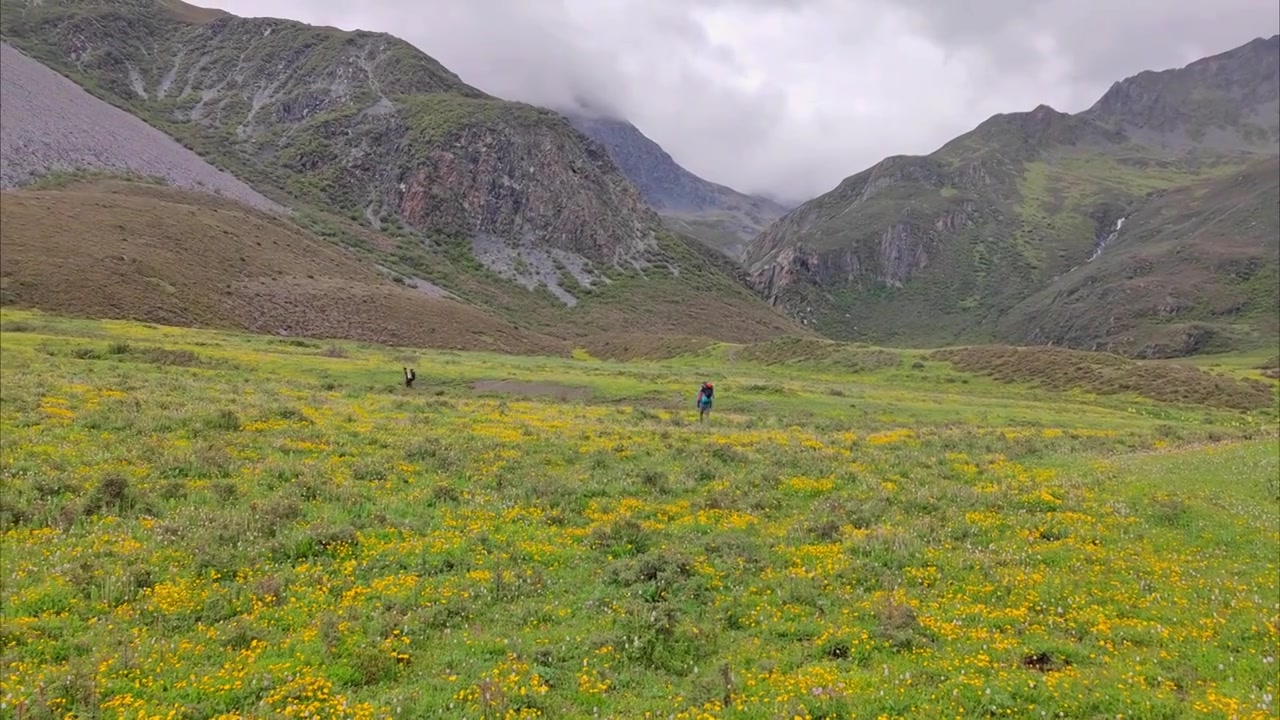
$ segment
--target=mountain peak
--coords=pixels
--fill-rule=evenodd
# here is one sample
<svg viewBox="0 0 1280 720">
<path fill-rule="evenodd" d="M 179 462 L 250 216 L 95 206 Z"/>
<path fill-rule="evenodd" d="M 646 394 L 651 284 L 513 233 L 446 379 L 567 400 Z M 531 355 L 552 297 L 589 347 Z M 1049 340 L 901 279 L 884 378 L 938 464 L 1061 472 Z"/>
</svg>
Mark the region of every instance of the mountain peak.
<svg viewBox="0 0 1280 720">
<path fill-rule="evenodd" d="M 567 117 L 580 132 L 603 145 L 623 174 L 635 184 L 650 207 L 668 218 L 669 224 L 732 256 L 737 256 L 749 241 L 768 224 L 783 215 L 787 208 L 770 199 L 744 194 L 725 186 L 705 180 L 682 167 L 659 145 L 628 121 L 610 113 L 593 114 L 568 110 Z"/>
<path fill-rule="evenodd" d="M 988 152 L 993 148 L 999 148 L 1005 153 L 1013 152 L 1020 156 L 1032 156 L 1049 147 L 1061 145 L 1071 146 L 1085 144 L 1113 144 L 1123 141 L 1122 135 L 1088 120 L 1059 111 L 1046 104 L 1041 104 L 1031 111 L 997 114 L 982 123 L 972 131 L 953 140 L 938 151 L 942 155 L 954 158 Z"/>
<path fill-rule="evenodd" d="M 1280 34 L 1276 34 L 1269 37 L 1264 37 L 1260 36 L 1242 46 L 1250 51 L 1267 51 L 1280 52 Z"/>
<path fill-rule="evenodd" d="M 680 211 L 700 208 L 698 202 L 688 197 L 685 187 L 696 177 L 678 165 L 664 149 L 629 122 L 606 114 L 593 115 L 571 111 L 567 116 L 570 121 L 580 132 L 605 146 L 614 161 L 628 178 L 638 187 L 648 203 L 657 211 Z"/>
<path fill-rule="evenodd" d="M 553 108 L 567 117 L 580 117 L 604 121 L 626 122 L 619 111 L 612 107 L 613 104 L 581 94 L 575 94 L 567 107 Z"/>
<path fill-rule="evenodd" d="M 1280 147 L 1280 41 L 1280 34 L 1266 38 L 1259 37 L 1237 48 L 1192 62 L 1180 68 L 1157 71 L 1145 71 L 1115 83 L 1083 116 L 1124 132 L 1137 141 L 1148 144 L 1185 150 L 1204 147 L 1219 151 L 1274 151 Z"/>
</svg>

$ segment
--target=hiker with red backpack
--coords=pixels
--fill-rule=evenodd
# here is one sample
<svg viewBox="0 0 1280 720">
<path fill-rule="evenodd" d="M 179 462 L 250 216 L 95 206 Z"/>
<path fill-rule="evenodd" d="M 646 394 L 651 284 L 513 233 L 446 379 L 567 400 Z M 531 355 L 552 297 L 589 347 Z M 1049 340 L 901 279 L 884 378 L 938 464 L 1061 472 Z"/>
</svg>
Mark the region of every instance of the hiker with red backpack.
<svg viewBox="0 0 1280 720">
<path fill-rule="evenodd" d="M 703 422 L 705 418 L 710 412 L 712 408 L 714 389 L 713 385 L 709 380 L 702 384 L 697 396 L 697 406 L 699 410 L 699 422 Z"/>
</svg>

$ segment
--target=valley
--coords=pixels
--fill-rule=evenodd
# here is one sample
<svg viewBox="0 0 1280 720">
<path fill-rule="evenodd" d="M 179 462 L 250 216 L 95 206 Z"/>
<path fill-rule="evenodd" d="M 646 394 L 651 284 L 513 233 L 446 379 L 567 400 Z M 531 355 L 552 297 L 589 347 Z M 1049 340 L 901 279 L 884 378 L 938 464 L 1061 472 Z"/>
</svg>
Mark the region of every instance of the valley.
<svg viewBox="0 0 1280 720">
<path fill-rule="evenodd" d="M 1043 105 L 1030 112 L 997 115 L 926 157 L 894 156 L 847 179 L 831 192 L 792 208 L 708 182 L 689 172 L 626 120 L 578 112 L 568 115 L 488 96 L 406 42 L 378 33 L 317 28 L 282 19 L 244 18 L 159 0 L 45 3 L 5 0 L 5 41 L 79 83 L 90 93 L 175 138 L 211 164 L 200 183 L 241 183 L 220 192 L 261 207 L 289 207 L 302 231 L 338 245 L 379 274 L 411 287 L 437 288 L 464 305 L 527 332 L 561 339 L 626 330 L 727 340 L 803 335 L 911 347 L 982 343 L 1053 344 L 1147 358 L 1267 347 L 1280 339 L 1280 325 L 1267 293 L 1280 267 L 1273 170 L 1280 144 L 1280 36 L 1258 40 L 1178 69 L 1143 73 L 1116 83 L 1094 106 L 1073 116 Z M 78 170 L 45 157 L 80 156 L 89 171 L 141 175 L 192 190 L 192 170 L 176 170 L 178 147 L 162 162 L 134 156 L 132 165 L 71 147 L 39 151 L 27 140 L 12 140 L 9 187 L 38 171 Z M 8 46 L 10 94 L 16 72 L 49 72 Z M 1183 216 L 1213 219 L 1209 226 L 1169 222 L 1167 197 L 1178 198 Z M 19 113 L 51 112 L 11 101 L 9 128 L 26 125 Z M 129 145 L 163 147 L 170 141 L 157 134 Z M 85 137 L 68 124 L 50 136 Z M 32 304 L 11 292 L 6 302 Z M 64 77 L 41 80 L 63 88 Z"/>
<path fill-rule="evenodd" d="M 794 208 L 698 177 L 623 117 L 560 111 L 490 96 L 411 43 L 386 34 L 235 15 L 174 0 L 0 0 L 0 670 L 0 717 L 49 718 L 600 718 L 1275 717 L 1280 576 L 1280 37 L 1262 38 L 1186 66 L 1124 78 L 1079 114 L 1041 107 L 994 116 L 927 156 L 892 155 Z M 714 380 L 715 409 L 700 423 L 693 393 Z"/>
</svg>

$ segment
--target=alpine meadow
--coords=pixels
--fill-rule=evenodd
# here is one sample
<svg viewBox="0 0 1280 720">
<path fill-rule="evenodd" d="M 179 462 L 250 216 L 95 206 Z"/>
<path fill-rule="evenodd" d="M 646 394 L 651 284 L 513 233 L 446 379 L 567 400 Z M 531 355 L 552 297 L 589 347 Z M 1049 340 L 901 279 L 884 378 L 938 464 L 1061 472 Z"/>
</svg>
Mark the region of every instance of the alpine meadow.
<svg viewBox="0 0 1280 720">
<path fill-rule="evenodd" d="M 1280 36 L 1257 39 L 1186 66 L 1122 79 L 1087 111 L 1000 114 L 928 156 L 892 156 L 802 204 L 741 192 L 694 175 L 623 116 L 507 101 L 469 84 L 422 49 L 389 35 L 234 15 L 173 0 L 0 0 L 0 304 L 0 717 L 17 720 L 500 719 L 803 720 L 862 718 L 1272 719 L 1280 706 Z M 714 382 L 714 403 L 700 416 L 703 382 Z"/>
</svg>

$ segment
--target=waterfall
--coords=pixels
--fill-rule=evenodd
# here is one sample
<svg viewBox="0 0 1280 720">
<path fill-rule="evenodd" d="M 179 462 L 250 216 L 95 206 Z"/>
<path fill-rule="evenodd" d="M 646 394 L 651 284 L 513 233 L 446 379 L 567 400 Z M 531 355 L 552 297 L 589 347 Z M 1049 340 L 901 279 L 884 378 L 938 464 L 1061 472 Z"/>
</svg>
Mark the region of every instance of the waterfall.
<svg viewBox="0 0 1280 720">
<path fill-rule="evenodd" d="M 1113 231 L 1099 242 L 1087 262 L 1091 262 L 1098 257 L 1106 246 L 1116 239 L 1124 223 L 1126 218 L 1121 217 L 1117 222 Z"/>
</svg>

